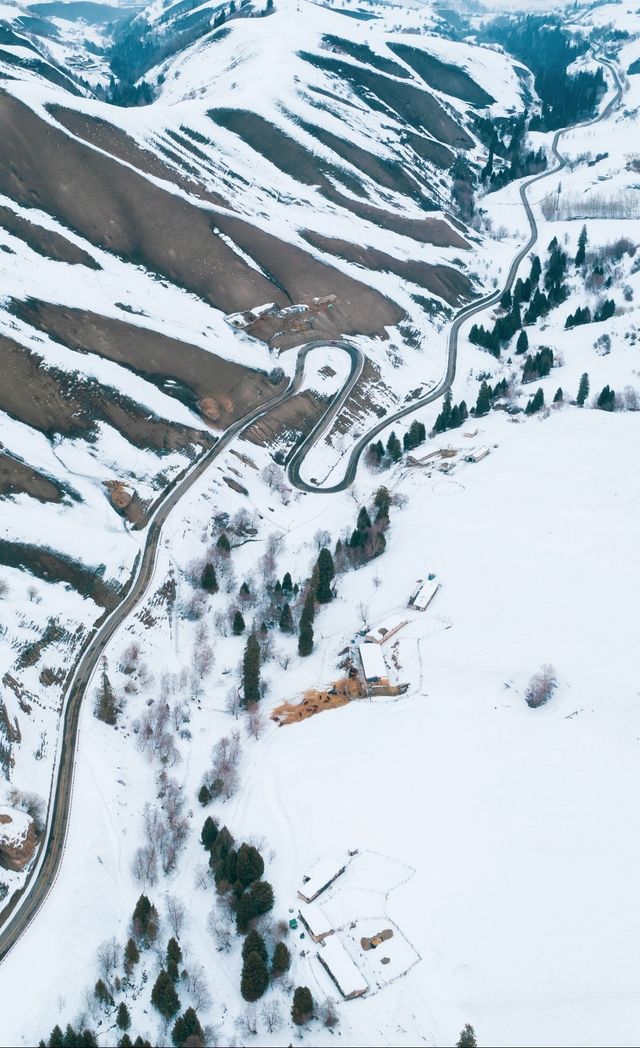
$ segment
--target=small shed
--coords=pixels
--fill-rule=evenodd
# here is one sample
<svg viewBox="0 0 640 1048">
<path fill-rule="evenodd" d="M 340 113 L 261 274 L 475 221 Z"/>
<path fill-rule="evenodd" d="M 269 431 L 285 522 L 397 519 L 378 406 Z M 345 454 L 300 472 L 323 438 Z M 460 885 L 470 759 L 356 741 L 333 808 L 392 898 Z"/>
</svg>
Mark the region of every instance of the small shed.
<svg viewBox="0 0 640 1048">
<path fill-rule="evenodd" d="M 368 632 L 365 638 L 366 642 L 372 643 L 383 644 L 407 624 L 408 620 L 397 614 L 396 616 L 390 617 Z"/>
<path fill-rule="evenodd" d="M 303 876 L 303 884 L 297 895 L 304 901 L 310 903 L 333 883 L 339 876 L 345 872 L 346 862 L 330 857 L 323 857 L 317 861 L 307 874 Z"/>
<path fill-rule="evenodd" d="M 359 969 L 347 952 L 339 938 L 334 935 L 324 941 L 317 955 L 319 960 L 344 998 L 348 1000 L 364 995 L 368 989 L 368 985 Z"/>
<path fill-rule="evenodd" d="M 334 931 L 332 923 L 321 907 L 317 902 L 310 902 L 300 908 L 299 915 L 301 921 L 314 942 L 318 943 L 323 941 L 327 936 L 333 934 Z"/>
<path fill-rule="evenodd" d="M 442 585 L 435 580 L 431 580 L 427 579 L 421 584 L 412 601 L 412 605 L 416 610 L 425 611 Z"/>
<path fill-rule="evenodd" d="M 389 678 L 384 655 L 379 644 L 373 643 L 363 643 L 358 646 L 359 653 L 365 680 L 368 685 L 376 685 L 389 686 Z"/>
</svg>

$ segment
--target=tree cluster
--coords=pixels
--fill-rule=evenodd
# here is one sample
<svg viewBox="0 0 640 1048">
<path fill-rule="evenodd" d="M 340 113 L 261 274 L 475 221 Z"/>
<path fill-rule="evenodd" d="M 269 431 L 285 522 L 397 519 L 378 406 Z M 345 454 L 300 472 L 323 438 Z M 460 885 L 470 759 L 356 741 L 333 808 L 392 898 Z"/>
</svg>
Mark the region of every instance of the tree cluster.
<svg viewBox="0 0 640 1048">
<path fill-rule="evenodd" d="M 549 374 L 554 362 L 554 354 L 550 347 L 542 347 L 535 355 L 526 355 L 524 363 L 522 381 L 526 383 L 534 381 L 547 376 Z"/>
<path fill-rule="evenodd" d="M 460 427 L 464 423 L 468 417 L 468 412 L 466 404 L 464 400 L 459 404 L 452 405 L 451 391 L 448 389 L 443 400 L 443 405 L 441 411 L 437 417 L 433 429 L 433 433 L 437 434 Z"/>
</svg>

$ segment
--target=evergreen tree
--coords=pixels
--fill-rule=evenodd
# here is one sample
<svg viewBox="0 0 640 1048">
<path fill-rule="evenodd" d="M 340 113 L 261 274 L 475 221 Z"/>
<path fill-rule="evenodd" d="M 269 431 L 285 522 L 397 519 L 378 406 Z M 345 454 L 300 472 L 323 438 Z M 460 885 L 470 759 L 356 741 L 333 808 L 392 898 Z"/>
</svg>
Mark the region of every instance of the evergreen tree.
<svg viewBox="0 0 640 1048">
<path fill-rule="evenodd" d="M 578 247 L 575 259 L 575 266 L 579 267 L 584 264 L 586 257 L 587 231 L 586 225 L 583 225 L 578 241 Z"/>
<path fill-rule="evenodd" d="M 376 508 L 376 515 L 375 519 L 376 523 L 384 522 L 388 523 L 391 500 L 390 493 L 386 487 L 382 486 L 376 490 L 374 497 L 374 505 Z"/>
<path fill-rule="evenodd" d="M 233 635 L 238 636 L 244 632 L 245 628 L 245 621 L 240 610 L 236 608 L 232 623 L 232 631 Z"/>
<path fill-rule="evenodd" d="M 298 640 L 298 654 L 303 657 L 310 655 L 313 649 L 314 643 L 314 633 L 312 623 L 305 624 L 301 622 L 300 625 Z"/>
<path fill-rule="evenodd" d="M 320 550 L 317 562 L 317 572 L 318 582 L 316 592 L 316 600 L 321 604 L 329 603 L 332 599 L 333 595 L 331 585 L 335 575 L 335 570 L 332 556 L 328 548 L 324 547 Z"/>
<path fill-rule="evenodd" d="M 226 534 L 222 532 L 219 537 L 216 544 L 217 548 L 225 555 L 229 555 L 231 551 L 231 547 L 230 542 Z"/>
<path fill-rule="evenodd" d="M 201 833 L 201 843 L 206 850 L 211 850 L 217 839 L 219 834 L 218 826 L 216 822 L 211 816 L 207 816 L 203 825 Z"/>
<path fill-rule="evenodd" d="M 553 403 L 559 403 L 563 402 L 564 397 L 562 388 L 560 386 L 556 392 L 553 399 Z"/>
<path fill-rule="evenodd" d="M 363 506 L 359 511 L 356 527 L 359 532 L 364 532 L 371 528 L 371 520 L 367 509 Z"/>
<path fill-rule="evenodd" d="M 245 707 L 260 701 L 260 649 L 258 641 L 253 632 L 248 639 L 244 654 L 243 667 L 243 703 Z"/>
<path fill-rule="evenodd" d="M 602 390 L 597 399 L 597 407 L 602 410 L 611 411 L 615 411 L 615 392 L 607 385 Z"/>
<path fill-rule="evenodd" d="M 254 882 L 259 880 L 264 871 L 264 862 L 258 849 L 251 845 L 244 843 L 238 848 L 236 863 L 236 878 L 241 885 L 245 888 Z"/>
<path fill-rule="evenodd" d="M 269 882 L 263 881 L 258 881 L 253 884 L 249 890 L 249 894 L 253 911 L 253 916 L 261 916 L 273 908 L 274 900 L 274 896 L 272 887 Z"/>
<path fill-rule="evenodd" d="M 500 306 L 505 312 L 509 312 L 512 307 L 512 294 L 510 289 L 505 289 L 500 299 Z"/>
<path fill-rule="evenodd" d="M 251 952 L 245 958 L 242 971 L 241 982 L 241 994 L 246 1001 L 253 1002 L 259 999 L 264 993 L 267 988 L 269 980 L 268 970 L 265 961 L 257 952 Z"/>
<path fill-rule="evenodd" d="M 477 1042 L 474 1029 L 470 1024 L 466 1024 L 461 1032 L 456 1048 L 477 1048 Z"/>
<path fill-rule="evenodd" d="M 246 581 L 243 581 L 240 587 L 239 592 L 239 596 L 244 599 L 251 597 L 250 589 Z"/>
<path fill-rule="evenodd" d="M 94 993 L 95 998 L 103 1005 L 113 1004 L 113 998 L 103 979 L 99 978 L 95 984 Z"/>
<path fill-rule="evenodd" d="M 168 1020 L 174 1016 L 180 1007 L 180 1002 L 171 978 L 163 968 L 157 978 L 151 993 L 151 1002 L 164 1018 Z"/>
<path fill-rule="evenodd" d="M 541 386 L 539 387 L 533 397 L 529 402 L 525 410 L 526 414 L 532 414 L 538 412 L 544 405 L 544 394 Z"/>
<path fill-rule="evenodd" d="M 203 784 L 200 789 L 198 795 L 198 801 L 203 807 L 210 803 L 211 799 L 211 793 L 209 789 L 206 784 Z"/>
<path fill-rule="evenodd" d="M 196 1012 L 192 1007 L 188 1007 L 183 1014 L 175 1022 L 172 1032 L 172 1041 L 176 1048 L 181 1048 L 186 1044 L 204 1044 L 204 1034 Z"/>
<path fill-rule="evenodd" d="M 541 264 L 538 255 L 533 255 L 531 262 L 531 267 L 529 279 L 532 286 L 537 285 L 540 279 L 541 273 Z"/>
<path fill-rule="evenodd" d="M 116 725 L 118 712 L 115 696 L 108 674 L 108 666 L 107 659 L 103 656 L 100 683 L 96 703 L 95 712 L 98 719 L 111 726 Z"/>
<path fill-rule="evenodd" d="M 116 1022 L 119 1028 L 124 1031 L 128 1030 L 131 1025 L 131 1020 L 128 1008 L 124 1001 L 119 1004 L 117 1013 Z"/>
<path fill-rule="evenodd" d="M 402 448 L 398 437 L 393 430 L 387 441 L 386 450 L 392 462 L 398 462 L 402 455 Z"/>
<path fill-rule="evenodd" d="M 49 1048 L 63 1048 L 64 1042 L 64 1036 L 60 1027 L 57 1023 L 51 1032 L 48 1043 Z"/>
<path fill-rule="evenodd" d="M 252 929 L 248 933 L 242 946 L 241 956 L 244 962 L 250 953 L 257 953 L 266 964 L 268 953 L 264 939 L 258 932 Z"/>
<path fill-rule="evenodd" d="M 201 578 L 201 587 L 213 595 L 218 591 L 218 585 L 214 566 L 212 562 L 208 561 L 203 570 Z"/>
<path fill-rule="evenodd" d="M 589 378 L 587 373 L 583 373 L 580 380 L 576 403 L 581 407 L 583 406 L 589 394 Z"/>
<path fill-rule="evenodd" d="M 291 610 L 289 603 L 284 603 L 279 620 L 279 627 L 282 632 L 287 633 L 293 633 L 293 622 Z"/>
<path fill-rule="evenodd" d="M 133 1048 L 133 1043 L 128 1033 L 124 1033 L 122 1037 L 118 1040 L 118 1048 Z"/>
<path fill-rule="evenodd" d="M 272 974 L 277 975 L 286 973 L 289 969 L 291 961 L 289 950 L 284 942 L 280 941 L 275 944 L 272 960 Z"/>
<path fill-rule="evenodd" d="M 167 946 L 166 957 L 167 965 L 166 969 L 173 983 L 177 982 L 179 975 L 179 969 L 178 967 L 182 960 L 182 951 L 176 939 L 173 936 L 168 942 Z"/>
<path fill-rule="evenodd" d="M 306 987 L 297 986 L 294 992 L 291 1016 L 294 1023 L 299 1026 L 305 1024 L 312 1017 L 314 1010 L 314 1001 L 310 990 Z"/>
<path fill-rule="evenodd" d="M 282 582 L 282 592 L 285 594 L 291 594 L 293 589 L 291 576 L 289 572 L 287 571 L 284 576 Z"/>
<path fill-rule="evenodd" d="M 491 408 L 491 390 L 485 381 L 483 381 L 479 391 L 475 409 L 475 417 L 481 417 L 487 414 Z"/>
<path fill-rule="evenodd" d="M 156 937 L 158 929 L 158 915 L 155 907 L 150 901 L 146 895 L 142 894 L 139 898 L 134 910 L 132 923 L 134 934 L 138 940 L 147 945 Z"/>
<path fill-rule="evenodd" d="M 516 343 L 516 347 L 515 351 L 517 355 L 525 354 L 529 347 L 529 342 L 528 337 L 526 331 L 522 330 L 519 335 Z"/>
<path fill-rule="evenodd" d="M 124 950 L 124 962 L 125 970 L 129 975 L 133 968 L 138 962 L 140 958 L 140 954 L 136 944 L 133 938 L 129 938 Z"/>
</svg>

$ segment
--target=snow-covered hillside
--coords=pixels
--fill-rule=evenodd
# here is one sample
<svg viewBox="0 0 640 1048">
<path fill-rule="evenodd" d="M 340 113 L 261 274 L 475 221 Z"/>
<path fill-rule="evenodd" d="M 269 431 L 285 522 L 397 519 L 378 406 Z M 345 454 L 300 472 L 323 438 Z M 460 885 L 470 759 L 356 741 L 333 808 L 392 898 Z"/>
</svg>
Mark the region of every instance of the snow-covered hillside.
<svg viewBox="0 0 640 1048">
<path fill-rule="evenodd" d="M 0 963 L 1 1045 L 46 1042 L 56 1024 L 91 1030 L 105 1047 L 131 1034 L 156 1044 L 186 1043 L 174 1020 L 192 1006 L 202 1027 L 193 1044 L 268 1044 L 452 1044 L 470 1022 L 481 1045 L 635 1044 L 638 1021 L 633 822 L 638 726 L 632 638 L 639 492 L 635 472 L 639 391 L 640 214 L 637 210 L 640 41 L 634 4 L 602 4 L 571 12 L 567 31 L 592 45 L 576 58 L 574 72 L 595 72 L 607 57 L 612 67 L 596 104 L 607 118 L 561 134 L 556 146 L 567 165 L 528 189 L 537 236 L 508 293 L 460 326 L 451 391 L 376 434 L 351 483 L 332 494 L 300 489 L 341 485 L 355 442 L 381 421 L 437 388 L 450 366 L 451 320 L 464 304 L 500 289 L 530 230 L 517 179 L 498 189 L 489 176 L 514 170 L 518 122 L 542 111 L 531 72 L 480 33 L 490 15 L 455 16 L 434 5 L 271 3 L 266 6 L 158 2 L 140 11 L 72 3 L 0 7 L 0 361 L 0 805 L 30 811 L 39 830 L 58 779 L 74 662 L 98 625 L 116 614 L 128 582 L 149 571 L 143 597 L 99 651 L 81 704 L 68 836 L 54 885 L 30 926 Z M 206 817 L 261 853 L 273 907 L 251 917 L 269 957 L 286 941 L 292 966 L 272 978 L 255 1005 L 241 986 L 243 933 L 235 858 L 200 839 Z M 282 465 L 354 375 L 353 387 L 303 462 L 298 490 Z M 386 683 L 369 679 L 358 645 L 384 625 L 398 631 L 382 645 Z M 170 936 L 183 952 L 173 982 L 180 1004 L 163 1012 L 150 992 L 167 967 Z M 317 861 L 339 874 L 309 911 L 297 893 Z M 345 1001 L 309 928 L 325 921 L 334 976 L 367 987 L 363 997 Z M 21 869 L 0 869 L 0 909 L 37 869 L 43 852 Z M 248 637 L 260 648 L 262 698 L 246 710 Z M 131 914 L 142 891 L 157 909 L 159 931 L 149 946 Z M 315 1018 L 298 1026 L 290 1020 L 294 987 L 308 986 L 316 1003 Z M 538 710 L 525 701 L 530 679 L 546 665 L 552 697 Z M 521 145 L 553 166 L 554 131 L 536 130 Z M 333 597 L 318 599 L 322 548 L 334 556 Z M 210 461 L 165 517 L 185 475 Z M 255 415 L 255 422 L 231 441 L 228 428 Z M 414 599 L 422 586 L 435 596 L 425 612 Z M 311 601 L 311 654 L 301 641 Z M 123 961 L 131 935 L 142 957 Z"/>
</svg>

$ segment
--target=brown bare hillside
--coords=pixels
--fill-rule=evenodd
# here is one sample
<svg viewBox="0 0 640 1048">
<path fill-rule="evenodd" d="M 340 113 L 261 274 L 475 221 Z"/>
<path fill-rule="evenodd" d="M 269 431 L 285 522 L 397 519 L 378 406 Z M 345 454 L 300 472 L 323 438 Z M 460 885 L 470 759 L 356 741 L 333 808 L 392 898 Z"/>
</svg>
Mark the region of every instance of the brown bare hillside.
<svg viewBox="0 0 640 1048">
<path fill-rule="evenodd" d="M 27 220 L 8 208 L 0 205 L 0 226 L 23 241 L 33 250 L 47 258 L 67 263 L 84 265 L 95 270 L 101 269 L 99 263 L 90 255 L 71 241 L 57 232 L 46 229 L 32 221 Z"/>
<path fill-rule="evenodd" d="M 4 453 L 0 453 L 0 498 L 7 495 L 25 493 L 42 502 L 60 502 L 62 498 L 62 490 L 51 480 L 25 463 L 19 461 Z"/>
</svg>

